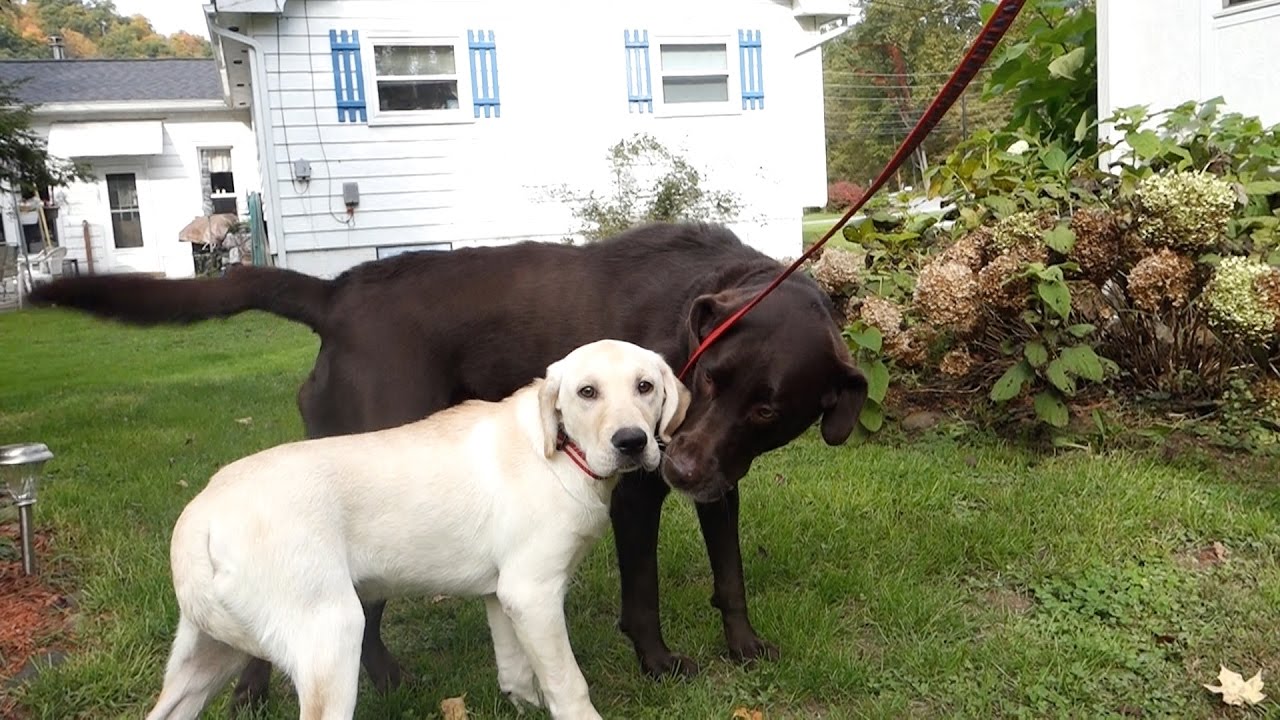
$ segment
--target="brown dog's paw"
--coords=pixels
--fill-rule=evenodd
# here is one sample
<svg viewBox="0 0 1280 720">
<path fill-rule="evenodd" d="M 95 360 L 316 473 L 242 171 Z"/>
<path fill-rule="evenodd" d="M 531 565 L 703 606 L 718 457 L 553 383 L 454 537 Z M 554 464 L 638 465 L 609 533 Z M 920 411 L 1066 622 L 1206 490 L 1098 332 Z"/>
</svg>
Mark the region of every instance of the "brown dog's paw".
<svg viewBox="0 0 1280 720">
<path fill-rule="evenodd" d="M 681 654 L 668 652 L 658 657 L 646 657 L 641 659 L 642 668 L 647 675 L 655 679 L 660 679 L 666 677 L 674 677 L 681 680 L 695 677 L 699 672 L 699 665 L 689 657 Z"/>
<path fill-rule="evenodd" d="M 780 651 L 777 646 L 762 639 L 757 636 L 753 635 L 745 640 L 731 644 L 729 648 L 729 656 L 731 660 L 744 664 L 750 664 L 758 660 L 777 661 L 780 657 Z"/>
</svg>

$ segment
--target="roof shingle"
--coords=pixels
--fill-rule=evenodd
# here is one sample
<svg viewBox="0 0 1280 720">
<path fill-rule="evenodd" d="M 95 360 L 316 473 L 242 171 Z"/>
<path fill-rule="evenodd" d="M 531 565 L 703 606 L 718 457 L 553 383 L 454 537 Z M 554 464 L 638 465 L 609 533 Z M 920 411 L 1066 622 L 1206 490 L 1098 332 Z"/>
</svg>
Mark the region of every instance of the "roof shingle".
<svg viewBox="0 0 1280 720">
<path fill-rule="evenodd" d="M 169 100 L 222 100 L 222 87 L 216 63 L 213 59 L 157 58 L 153 59 L 85 59 L 0 61 L 0 82 L 11 82 L 29 78 L 16 89 L 20 99 L 27 103 L 148 101 Z"/>
</svg>

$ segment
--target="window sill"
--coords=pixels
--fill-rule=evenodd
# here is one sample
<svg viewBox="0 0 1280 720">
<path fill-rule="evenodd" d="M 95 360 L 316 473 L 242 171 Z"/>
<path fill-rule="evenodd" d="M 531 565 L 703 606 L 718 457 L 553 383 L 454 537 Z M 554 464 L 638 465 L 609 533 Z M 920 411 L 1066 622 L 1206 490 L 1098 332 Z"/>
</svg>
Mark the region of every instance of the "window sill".
<svg viewBox="0 0 1280 720">
<path fill-rule="evenodd" d="M 659 118 L 679 118 L 725 116 L 742 115 L 741 103 L 731 102 L 703 103 L 689 103 L 669 104 L 655 103 L 653 115 Z"/>
<path fill-rule="evenodd" d="M 1258 0 L 1254 2 L 1245 3 L 1237 6 L 1227 7 L 1213 14 L 1214 27 L 1217 29 L 1260 20 L 1273 17 L 1280 16 L 1280 0 Z"/>
<path fill-rule="evenodd" d="M 473 124 L 476 119 L 473 112 L 469 112 L 458 109 L 453 109 L 444 111 L 384 112 L 369 115 L 368 126 L 440 125 L 463 124 Z"/>
</svg>

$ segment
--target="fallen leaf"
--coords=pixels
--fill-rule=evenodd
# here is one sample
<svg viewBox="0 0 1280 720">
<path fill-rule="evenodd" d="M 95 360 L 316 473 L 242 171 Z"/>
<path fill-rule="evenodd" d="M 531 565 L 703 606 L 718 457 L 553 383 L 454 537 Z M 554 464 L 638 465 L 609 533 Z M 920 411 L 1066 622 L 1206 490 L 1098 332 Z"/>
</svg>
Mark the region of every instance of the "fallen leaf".
<svg viewBox="0 0 1280 720">
<path fill-rule="evenodd" d="M 436 604 L 446 600 L 450 599 L 450 596 L 442 594 L 436 594 L 431 599 L 431 603 Z"/>
<path fill-rule="evenodd" d="M 734 710 L 732 717 L 733 720 L 764 720 L 764 716 L 762 711 L 753 709 L 748 709 L 744 707 L 739 707 Z"/>
<path fill-rule="evenodd" d="M 176 482 L 179 486 L 184 488 L 188 487 L 188 482 L 184 479 L 180 479 Z"/>
<path fill-rule="evenodd" d="M 449 698 L 442 700 L 440 706 L 444 720 L 467 720 L 468 716 L 464 701 L 465 695 L 459 697 Z"/>
<path fill-rule="evenodd" d="M 252 417 L 246 417 L 242 418 L 239 418 L 234 421 L 238 423 L 244 425 L 251 425 L 253 421 Z"/>
<path fill-rule="evenodd" d="M 1221 666 L 1218 678 L 1220 685 L 1216 686 L 1205 684 L 1204 687 L 1214 693 L 1221 694 L 1223 703 L 1239 707 L 1245 704 L 1255 705 L 1261 702 L 1266 696 L 1261 692 L 1263 685 L 1260 671 L 1246 682 L 1240 674 Z"/>
</svg>

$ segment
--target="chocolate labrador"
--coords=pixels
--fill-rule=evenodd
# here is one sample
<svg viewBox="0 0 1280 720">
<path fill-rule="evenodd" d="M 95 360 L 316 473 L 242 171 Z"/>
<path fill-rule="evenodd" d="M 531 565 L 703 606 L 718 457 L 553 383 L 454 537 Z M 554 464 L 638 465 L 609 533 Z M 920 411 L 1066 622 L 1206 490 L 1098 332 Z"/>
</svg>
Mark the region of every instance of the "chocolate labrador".
<svg viewBox="0 0 1280 720">
<path fill-rule="evenodd" d="M 220 278 L 171 280 L 126 275 L 67 278 L 39 287 L 32 302 L 72 308 L 136 324 L 187 323 L 259 309 L 308 325 L 322 338 L 318 357 L 296 397 L 308 437 L 318 437 L 369 431 L 401 425 L 471 398 L 499 400 L 536 378 L 549 363 L 582 344 L 610 337 L 658 351 L 673 367 L 681 368 L 701 339 L 777 275 L 783 266 L 748 246 L 724 227 L 695 224 L 651 224 L 584 246 L 528 242 L 501 247 L 460 249 L 447 253 L 411 253 L 356 266 L 331 281 L 275 268 L 243 267 Z M 748 618 L 738 530 L 738 483 L 758 455 L 792 441 L 820 418 L 821 436 L 832 446 L 848 440 L 866 396 L 866 379 L 853 365 L 826 295 L 807 277 L 795 273 L 704 353 L 685 381 L 694 398 L 683 425 L 670 442 L 658 473 L 628 473 L 616 488 L 611 511 L 621 582 L 620 628 L 631 640 L 643 670 L 653 676 L 697 673 L 694 661 L 669 649 L 662 636 L 659 613 L 657 547 L 661 507 L 672 487 L 694 500 L 713 575 L 712 604 L 720 610 L 729 654 L 738 661 L 777 657 L 777 648 L 758 637 Z M 368 606 L 362 660 L 376 686 L 384 690 L 400 683 L 400 667 L 379 636 L 384 603 Z M 271 666 L 259 661 L 247 668 L 236 691 L 240 704 L 264 697 Z"/>
</svg>

